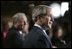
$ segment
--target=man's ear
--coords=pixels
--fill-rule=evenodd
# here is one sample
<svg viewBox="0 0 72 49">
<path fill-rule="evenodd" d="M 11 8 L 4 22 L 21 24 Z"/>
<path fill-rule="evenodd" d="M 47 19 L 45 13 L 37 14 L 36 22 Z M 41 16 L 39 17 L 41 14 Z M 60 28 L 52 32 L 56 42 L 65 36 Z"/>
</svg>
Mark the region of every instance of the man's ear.
<svg viewBox="0 0 72 49">
<path fill-rule="evenodd" d="M 41 19 L 40 18 L 40 16 L 37 16 L 37 20 Z"/>
<path fill-rule="evenodd" d="M 39 15 L 38 17 L 37 15 L 36 20 L 39 20 L 40 22 L 40 18 L 41 19 Z"/>
<path fill-rule="evenodd" d="M 43 18 L 41 17 L 39 17 L 39 21 L 42 23 L 43 22 Z"/>
</svg>

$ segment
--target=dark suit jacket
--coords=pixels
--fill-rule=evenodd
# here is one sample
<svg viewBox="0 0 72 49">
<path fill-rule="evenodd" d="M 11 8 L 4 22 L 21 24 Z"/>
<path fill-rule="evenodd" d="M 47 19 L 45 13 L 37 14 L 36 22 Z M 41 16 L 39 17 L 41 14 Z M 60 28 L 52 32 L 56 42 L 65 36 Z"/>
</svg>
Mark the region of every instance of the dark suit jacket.
<svg viewBox="0 0 72 49">
<path fill-rule="evenodd" d="M 48 38 L 46 36 L 42 30 L 42 29 L 39 28 L 35 26 L 31 29 L 30 33 L 26 36 L 24 43 L 24 47 L 22 48 L 51 48 L 52 47 L 50 42 Z"/>
<path fill-rule="evenodd" d="M 19 32 L 16 28 L 12 27 L 13 28 L 9 29 L 9 31 L 7 35 L 6 46 L 6 48 L 22 48 L 23 42 L 24 42 Z"/>
</svg>

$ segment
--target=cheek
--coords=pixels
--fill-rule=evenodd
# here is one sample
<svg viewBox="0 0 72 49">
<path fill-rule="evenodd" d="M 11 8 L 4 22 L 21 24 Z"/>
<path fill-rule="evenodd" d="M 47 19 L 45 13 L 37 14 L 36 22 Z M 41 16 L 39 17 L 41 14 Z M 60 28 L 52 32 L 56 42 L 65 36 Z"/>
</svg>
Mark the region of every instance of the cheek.
<svg viewBox="0 0 72 49">
<path fill-rule="evenodd" d="M 44 19 L 41 19 L 42 24 L 47 25 L 48 25 L 48 19 L 44 18 L 46 19 L 42 18 Z"/>
<path fill-rule="evenodd" d="M 18 23 L 22 26 L 24 25 L 24 21 L 22 22 Z"/>
<path fill-rule="evenodd" d="M 41 18 L 43 19 L 40 19 L 40 21 L 43 25 L 45 21 L 45 19 Z"/>
<path fill-rule="evenodd" d="M 50 16 L 48 19 L 48 24 L 51 25 L 52 25 L 53 21 L 52 23 Z"/>
<path fill-rule="evenodd" d="M 48 25 L 51 29 L 52 26 L 52 22 L 53 23 L 49 17 L 48 21 Z"/>
<path fill-rule="evenodd" d="M 46 24 L 48 24 L 48 19 L 44 19 L 43 22 Z"/>
<path fill-rule="evenodd" d="M 50 23 L 50 17 L 48 17 L 48 23 Z"/>
<path fill-rule="evenodd" d="M 23 24 L 21 21 L 18 26 L 22 28 Z"/>
<path fill-rule="evenodd" d="M 48 19 L 44 19 L 46 20 L 43 20 L 45 25 L 48 26 Z"/>
<path fill-rule="evenodd" d="M 48 26 L 48 21 L 50 20 L 46 19 L 46 23 Z"/>
</svg>

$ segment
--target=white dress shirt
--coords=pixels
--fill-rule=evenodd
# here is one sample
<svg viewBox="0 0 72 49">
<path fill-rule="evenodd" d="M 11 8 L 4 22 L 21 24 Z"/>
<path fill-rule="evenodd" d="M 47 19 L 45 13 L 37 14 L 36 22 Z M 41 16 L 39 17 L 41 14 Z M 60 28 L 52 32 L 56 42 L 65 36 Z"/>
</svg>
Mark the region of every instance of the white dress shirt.
<svg viewBox="0 0 72 49">
<path fill-rule="evenodd" d="M 49 40 L 50 44 L 51 43 L 50 39 L 47 34 L 45 30 L 43 30 L 44 33 Z M 41 26 L 35 23 L 34 26 L 36 26 L 40 28 L 43 28 Z M 51 45 L 52 47 L 52 44 Z"/>
</svg>

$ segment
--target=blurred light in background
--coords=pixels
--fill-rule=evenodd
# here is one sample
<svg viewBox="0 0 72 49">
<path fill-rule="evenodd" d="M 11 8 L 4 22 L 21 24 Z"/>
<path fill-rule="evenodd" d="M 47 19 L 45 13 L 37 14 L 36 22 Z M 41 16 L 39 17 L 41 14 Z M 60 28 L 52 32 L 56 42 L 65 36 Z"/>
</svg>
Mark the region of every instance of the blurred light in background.
<svg viewBox="0 0 72 49">
<path fill-rule="evenodd" d="M 54 3 L 50 5 L 52 8 L 52 16 L 54 16 L 54 18 L 60 17 L 60 5 L 58 3 Z"/>
<path fill-rule="evenodd" d="M 54 16 L 54 18 L 57 18 L 61 16 L 65 16 L 64 15 L 67 10 L 69 10 L 69 3 L 67 2 L 62 2 L 61 5 L 57 3 L 53 3 L 50 5 L 52 8 L 52 16 Z"/>
<path fill-rule="evenodd" d="M 69 3 L 67 2 L 62 2 L 61 5 L 61 15 L 64 16 L 64 14 L 68 9 L 69 11 Z"/>
</svg>

